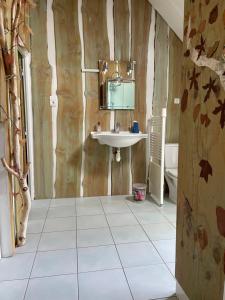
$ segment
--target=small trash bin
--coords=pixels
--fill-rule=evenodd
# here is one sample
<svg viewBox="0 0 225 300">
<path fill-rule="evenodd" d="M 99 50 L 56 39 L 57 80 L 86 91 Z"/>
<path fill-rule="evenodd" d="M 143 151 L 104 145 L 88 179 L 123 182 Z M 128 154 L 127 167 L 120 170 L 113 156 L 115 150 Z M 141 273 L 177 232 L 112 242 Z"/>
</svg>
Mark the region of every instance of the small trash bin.
<svg viewBox="0 0 225 300">
<path fill-rule="evenodd" d="M 146 184 L 138 183 L 134 183 L 133 186 L 133 190 L 134 200 L 138 201 L 142 201 L 145 200 L 146 194 L 146 186 L 147 188 Z"/>
</svg>

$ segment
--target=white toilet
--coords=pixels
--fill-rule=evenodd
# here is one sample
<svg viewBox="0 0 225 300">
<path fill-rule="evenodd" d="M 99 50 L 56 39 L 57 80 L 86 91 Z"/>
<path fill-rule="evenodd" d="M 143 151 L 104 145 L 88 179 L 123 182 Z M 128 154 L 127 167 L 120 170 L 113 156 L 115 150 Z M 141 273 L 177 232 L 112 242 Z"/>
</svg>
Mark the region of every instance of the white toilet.
<svg viewBox="0 0 225 300">
<path fill-rule="evenodd" d="M 169 188 L 169 196 L 170 200 L 176 203 L 177 201 L 177 191 L 178 171 L 178 155 L 179 145 L 177 144 L 165 144 L 165 171 L 164 175 Z"/>
</svg>

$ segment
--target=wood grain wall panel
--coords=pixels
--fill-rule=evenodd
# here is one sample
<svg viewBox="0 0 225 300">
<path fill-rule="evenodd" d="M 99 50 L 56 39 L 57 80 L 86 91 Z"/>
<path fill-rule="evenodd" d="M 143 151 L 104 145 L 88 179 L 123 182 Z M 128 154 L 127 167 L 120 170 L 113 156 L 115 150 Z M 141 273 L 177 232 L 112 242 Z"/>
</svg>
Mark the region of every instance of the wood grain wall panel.
<svg viewBox="0 0 225 300">
<path fill-rule="evenodd" d="M 83 125 L 83 107 L 82 88 L 81 65 L 81 46 L 78 23 L 78 0 L 67 0 L 66 5 L 59 0 L 54 0 L 53 6 L 55 29 L 56 53 L 57 81 L 58 108 L 57 121 L 57 135 L 56 158 L 56 178 L 55 187 L 56 197 L 69 197 L 80 196 L 81 178 L 82 147 Z"/>
<path fill-rule="evenodd" d="M 114 0 L 114 37 L 115 49 L 114 54 L 115 60 L 127 61 L 130 59 L 129 55 L 130 51 L 129 46 L 129 26 L 130 14 L 129 9 L 128 0 Z M 129 189 L 130 181 L 129 183 L 130 174 L 129 153 L 129 148 L 121 148 L 121 162 L 112 161 L 112 195 L 123 194 L 129 194 Z M 131 121 L 130 116 L 130 112 L 126 111 L 115 111 L 115 122 L 119 122 L 121 130 L 128 130 Z"/>
<path fill-rule="evenodd" d="M 225 234 L 223 229 L 225 228 L 225 187 L 224 183 L 225 173 L 225 148 L 224 107 L 225 91 L 216 73 L 208 67 L 198 67 L 196 62 L 188 55 L 186 39 L 184 39 L 183 53 L 185 53 L 183 65 L 184 81 L 182 89 L 182 95 L 180 122 L 180 136 L 179 140 L 180 148 L 179 155 L 178 200 L 177 239 L 176 254 L 176 278 L 190 299 L 219 300 L 224 299 Z M 204 41 L 204 50 L 199 55 L 197 62 L 202 61 L 202 55 L 208 54 L 203 58 L 211 57 L 221 65 L 223 49 L 225 40 L 225 31 L 224 20 L 225 2 L 213 0 L 203 2 L 199 0 L 193 2 L 186 0 L 185 5 L 185 28 L 188 24 L 189 15 L 192 19 L 191 26 L 192 32 L 190 40 L 192 54 L 193 49 L 200 51 L 199 45 Z"/>
<path fill-rule="evenodd" d="M 34 137 L 34 169 L 35 191 L 35 198 L 51 198 L 53 194 L 53 170 L 52 121 L 50 102 L 51 88 L 51 81 L 52 77 L 51 73 L 51 69 L 48 61 L 47 52 L 47 8 L 46 0 L 39 0 L 35 9 L 31 10 L 31 27 L 34 34 L 31 45 L 32 57 L 31 71 L 32 75 L 33 121 Z"/>
<path fill-rule="evenodd" d="M 136 100 L 134 114 L 134 119 L 139 122 L 140 129 L 143 133 L 146 129 L 146 88 L 147 64 L 148 50 L 149 36 L 151 20 L 151 7 L 150 3 L 146 0 L 138 1 L 132 0 L 131 4 L 132 10 L 132 40 L 131 59 L 137 61 L 136 68 Z M 146 182 L 146 142 L 142 140 L 137 144 L 132 147 L 132 164 L 133 182 Z"/>
<path fill-rule="evenodd" d="M 180 105 L 174 103 L 174 98 L 181 98 L 182 78 L 182 70 L 183 48 L 182 42 L 170 28 L 169 33 L 169 63 L 168 82 L 169 86 L 168 93 L 167 112 L 166 127 L 166 142 L 171 143 L 178 143 L 179 135 L 179 125 L 180 109 Z"/>
<path fill-rule="evenodd" d="M 85 92 L 86 100 L 85 127 L 85 133 L 86 137 L 85 146 L 84 177 L 83 184 L 84 196 L 88 196 L 107 195 L 108 191 L 108 172 L 109 150 L 108 146 L 101 145 L 95 140 L 91 139 L 90 134 L 99 120 L 101 124 L 102 130 L 110 130 L 110 113 L 107 111 L 99 111 L 98 75 L 96 74 L 87 73 L 86 76 Z M 103 59 L 110 59 L 109 44 L 107 33 L 106 8 L 106 0 L 91 0 L 93 1 L 83 0 L 82 7 L 83 22 L 84 42 L 84 59 L 86 68 L 98 68 L 98 60 Z"/>
<path fill-rule="evenodd" d="M 169 60 L 168 62 L 169 57 L 168 50 L 168 25 L 158 13 L 156 13 L 156 21 L 155 44 L 155 77 L 154 84 L 153 107 L 153 115 L 161 115 L 162 109 L 164 107 L 166 107 L 168 96 L 168 66 Z"/>
</svg>

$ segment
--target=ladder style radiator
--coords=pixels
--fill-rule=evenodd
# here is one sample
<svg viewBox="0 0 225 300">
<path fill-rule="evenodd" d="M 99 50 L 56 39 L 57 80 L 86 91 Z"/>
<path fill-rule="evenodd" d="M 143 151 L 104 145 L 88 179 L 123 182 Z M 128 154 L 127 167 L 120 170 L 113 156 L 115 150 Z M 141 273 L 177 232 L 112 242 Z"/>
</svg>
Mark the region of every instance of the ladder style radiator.
<svg viewBox="0 0 225 300">
<path fill-rule="evenodd" d="M 148 124 L 148 131 L 149 137 L 148 141 L 149 145 L 148 144 L 149 154 L 149 191 L 151 196 L 160 206 L 163 205 L 164 191 L 164 164 L 165 140 L 166 118 L 166 108 L 163 108 L 162 111 L 161 116 L 153 116 L 149 119 Z"/>
</svg>

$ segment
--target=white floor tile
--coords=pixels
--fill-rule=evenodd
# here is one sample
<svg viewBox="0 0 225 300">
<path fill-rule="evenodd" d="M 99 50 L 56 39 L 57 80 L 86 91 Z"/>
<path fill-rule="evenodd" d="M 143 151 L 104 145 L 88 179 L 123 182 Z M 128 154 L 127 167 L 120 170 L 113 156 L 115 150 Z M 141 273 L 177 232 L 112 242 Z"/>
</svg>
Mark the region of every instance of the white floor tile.
<svg viewBox="0 0 225 300">
<path fill-rule="evenodd" d="M 143 225 L 146 232 L 150 239 L 153 240 L 172 239 L 174 239 L 176 236 L 176 231 L 174 227 L 169 223 L 160 223 L 156 224 L 153 224 Z"/>
<path fill-rule="evenodd" d="M 135 300 L 145 300 L 154 299 L 172 296 L 175 292 L 176 287 L 174 278 L 164 264 L 160 264 L 158 265 L 154 265 L 142 267 L 129 268 L 125 269 L 125 271 L 128 281 L 130 287 Z"/>
<path fill-rule="evenodd" d="M 78 230 L 77 233 L 77 246 L 79 247 L 83 247 L 96 246 L 113 244 L 113 241 L 110 232 L 108 228 L 99 228 L 97 229 Z"/>
<path fill-rule="evenodd" d="M 108 222 L 110 226 L 125 226 L 134 225 L 138 225 L 138 223 L 136 219 L 132 213 L 126 213 L 124 214 L 108 214 L 106 215 Z"/>
<path fill-rule="evenodd" d="M 75 249 L 72 249 L 68 250 L 62 250 L 52 251 L 42 252 L 38 252 L 36 257 L 35 260 L 32 272 L 31 277 L 38 277 L 49 276 L 76 273 L 77 271 L 77 262 L 76 251 Z"/>
<path fill-rule="evenodd" d="M 26 244 L 24 246 L 16 248 L 16 253 L 20 253 L 35 252 L 37 251 L 38 244 L 40 239 L 40 235 L 42 234 L 27 234 Z"/>
<path fill-rule="evenodd" d="M 66 218 L 48 218 L 45 223 L 44 230 L 42 231 L 47 232 L 61 231 L 72 230 L 76 230 L 76 218 L 74 217 L 68 217 Z"/>
<path fill-rule="evenodd" d="M 63 249 L 75 248 L 76 246 L 76 232 L 74 231 L 65 231 L 63 232 L 59 232 L 43 233 L 41 237 L 40 243 L 38 249 L 40 251 L 58 250 Z"/>
<path fill-rule="evenodd" d="M 161 213 L 171 222 L 176 222 L 177 214 L 176 212 L 166 212 L 168 211 Z"/>
<path fill-rule="evenodd" d="M 130 196 L 128 195 L 115 195 L 111 196 L 104 196 L 100 197 L 100 198 L 103 204 L 104 202 L 106 203 L 118 201 L 119 202 L 123 201 L 123 202 L 128 200 L 129 198 L 130 200 Z"/>
<path fill-rule="evenodd" d="M 51 218 L 64 217 L 72 217 L 76 215 L 75 212 L 75 205 L 74 207 L 68 206 L 59 206 L 55 207 L 51 207 L 49 210 L 47 218 Z"/>
<path fill-rule="evenodd" d="M 127 204 L 134 213 L 150 211 L 155 211 L 157 210 L 154 204 L 153 205 L 150 201 L 146 200 L 144 201 L 128 201 L 126 202 Z"/>
<path fill-rule="evenodd" d="M 103 208 L 106 214 L 121 213 L 130 213 L 130 210 L 128 206 L 124 203 L 118 203 L 116 201 L 113 203 L 111 203 L 107 204 L 109 203 L 104 204 L 103 202 Z"/>
<path fill-rule="evenodd" d="M 78 272 L 86 272 L 103 270 L 110 269 L 121 268 L 121 264 L 116 250 L 115 246 L 97 246 L 99 247 L 79 248 L 78 251 Z"/>
<path fill-rule="evenodd" d="M 163 240 L 153 241 L 154 246 L 155 246 L 163 260 L 168 263 L 169 262 L 175 262 L 175 260 L 176 244 L 175 239 L 171 239 L 173 240 Z"/>
<path fill-rule="evenodd" d="M 32 208 L 29 215 L 29 220 L 36 220 L 45 219 L 48 211 L 48 208 L 46 207 L 42 207 L 40 208 Z"/>
<path fill-rule="evenodd" d="M 140 223 L 143 225 L 147 224 L 160 223 L 165 223 L 169 221 L 159 212 L 157 211 L 151 212 L 153 211 L 148 211 L 146 212 L 136 212 L 135 215 Z"/>
<path fill-rule="evenodd" d="M 167 263 L 167 265 L 173 276 L 175 277 L 175 263 Z"/>
<path fill-rule="evenodd" d="M 48 208 L 50 204 L 51 200 L 52 199 L 44 199 L 36 200 L 36 199 L 32 201 L 31 204 L 32 209 L 35 208 Z"/>
<path fill-rule="evenodd" d="M 2 258 L 0 261 L 0 281 L 7 280 L 22 279 L 29 278 L 34 259 L 35 255 L 35 253 L 26 253 L 24 254 L 18 254 L 12 257 L 8 258 Z"/>
<path fill-rule="evenodd" d="M 23 300 L 27 285 L 28 281 L 29 280 L 14 280 L 12 281 L 5 281 L 0 283 L 0 299 L 3 300 Z"/>
<path fill-rule="evenodd" d="M 158 300 L 177 300 L 179 299 L 175 296 L 173 297 L 169 297 L 157 299 Z"/>
<path fill-rule="evenodd" d="M 63 276 L 58 276 L 39 278 L 31 279 L 29 282 L 28 288 L 25 299 L 26 300 L 78 300 L 78 293 L 77 280 L 75 275 L 61 275 Z"/>
<path fill-rule="evenodd" d="M 109 270 L 103 271 L 84 273 L 80 273 L 78 276 L 79 280 L 79 299 L 82 300 L 132 300 L 132 298 L 124 275 L 122 270 Z"/>
<path fill-rule="evenodd" d="M 108 225 L 106 219 L 104 215 L 91 215 L 89 216 L 78 216 L 77 219 L 77 228 L 80 229 L 90 229 L 95 228 L 108 227 Z"/>
<path fill-rule="evenodd" d="M 139 243 L 119 244 L 117 247 L 121 261 L 122 261 L 123 267 L 129 267 L 144 266 L 154 264 L 160 264 L 164 262 L 162 260 L 155 249 L 150 242 L 141 242 Z"/>
<path fill-rule="evenodd" d="M 29 220 L 28 225 L 27 233 L 40 233 L 42 232 L 45 220 L 46 219 L 41 219 L 37 220 Z"/>
<path fill-rule="evenodd" d="M 52 199 L 51 202 L 50 207 L 66 206 L 70 206 L 75 207 L 75 198 L 61 198 L 57 199 Z"/>
<path fill-rule="evenodd" d="M 111 227 L 112 234 L 116 244 L 125 243 L 140 242 L 144 241 L 148 241 L 148 239 L 145 233 L 141 227 L 142 226 L 137 225 L 136 226 L 132 226 L 116 227 Z"/>
<path fill-rule="evenodd" d="M 80 206 L 76 207 L 76 212 L 77 216 L 81 216 L 96 215 L 103 215 L 104 213 L 103 208 L 102 210 L 102 206 L 100 206 L 96 205 L 98 206 Z"/>
<path fill-rule="evenodd" d="M 76 201 L 76 207 L 84 207 L 101 206 L 101 204 L 100 197 L 86 197 L 82 198 L 77 198 Z"/>
</svg>

